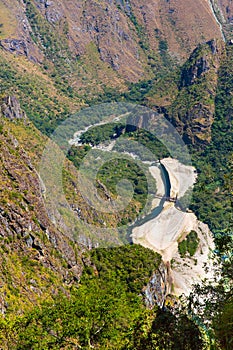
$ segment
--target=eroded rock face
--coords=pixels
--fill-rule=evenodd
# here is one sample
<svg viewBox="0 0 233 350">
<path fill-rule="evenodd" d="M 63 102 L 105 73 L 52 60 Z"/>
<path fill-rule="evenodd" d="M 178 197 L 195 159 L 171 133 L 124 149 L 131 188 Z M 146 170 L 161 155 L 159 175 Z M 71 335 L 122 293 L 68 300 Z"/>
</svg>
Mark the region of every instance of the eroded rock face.
<svg viewBox="0 0 233 350">
<path fill-rule="evenodd" d="M 49 23 L 54 24 L 59 21 L 63 16 L 64 18 L 64 13 L 62 9 L 62 7 L 60 3 L 56 1 L 44 0 L 36 0 L 36 2 L 39 8 L 42 10 L 44 15 Z"/>
<path fill-rule="evenodd" d="M 182 70 L 178 95 L 171 106 L 167 111 L 167 116 L 173 123 L 186 142 L 202 147 L 211 141 L 211 129 L 214 119 L 215 108 L 214 101 L 216 93 L 218 77 L 218 71 L 221 61 L 225 54 L 225 49 L 222 41 L 213 40 L 203 45 L 200 45 L 193 53 L 183 67 Z"/>
<path fill-rule="evenodd" d="M 5 98 L 4 99 L 2 104 L 1 105 L 1 111 L 3 115 L 9 119 L 13 120 L 14 119 L 25 119 L 26 117 L 24 111 L 21 110 L 20 104 L 17 98 L 13 95 L 14 96 L 9 96 Z"/>
<path fill-rule="evenodd" d="M 189 86 L 193 84 L 200 78 L 205 76 L 210 69 L 214 70 L 214 73 L 217 73 L 219 66 L 222 53 L 224 49 L 223 48 L 222 42 L 214 40 L 207 42 L 206 47 L 206 51 L 199 48 L 195 49 L 188 61 L 184 66 L 182 70 L 181 81 L 180 86 L 182 87 Z"/>
<path fill-rule="evenodd" d="M 210 69 L 210 67 L 207 58 L 203 56 L 198 59 L 193 66 L 190 67 L 187 71 L 183 71 L 181 83 L 182 86 L 187 86 L 192 84 L 206 72 Z"/>
<path fill-rule="evenodd" d="M 5 39 L 0 41 L 0 45 L 7 51 L 11 52 L 12 53 L 16 53 L 20 55 L 23 55 L 28 56 L 28 50 L 26 42 L 22 40 L 14 39 Z"/>
<path fill-rule="evenodd" d="M 35 43 L 31 35 L 32 33 L 32 29 L 27 17 L 26 18 L 24 3 L 16 1 L 4 1 L 1 6 L 3 6 L 4 15 L 4 19 L 1 24 L 1 34 L 0 47 L 6 51 L 20 56 L 25 56 L 30 60 L 36 63 L 41 63 L 43 60 L 43 54 L 39 48 Z M 7 26 L 12 29 L 11 30 L 7 29 Z"/>
<path fill-rule="evenodd" d="M 145 302 L 147 306 L 147 307 L 152 308 L 156 305 L 163 307 L 167 296 L 171 291 L 171 283 L 169 283 L 170 277 L 170 269 L 168 264 L 166 265 L 162 262 L 158 269 L 152 276 L 149 282 L 143 291 Z"/>
</svg>

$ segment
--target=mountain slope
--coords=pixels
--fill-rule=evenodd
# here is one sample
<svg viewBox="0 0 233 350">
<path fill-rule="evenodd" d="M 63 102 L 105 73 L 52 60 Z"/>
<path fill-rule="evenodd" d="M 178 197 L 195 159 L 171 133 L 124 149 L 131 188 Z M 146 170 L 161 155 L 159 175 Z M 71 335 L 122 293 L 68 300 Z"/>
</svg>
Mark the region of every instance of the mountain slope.
<svg viewBox="0 0 233 350">
<path fill-rule="evenodd" d="M 18 101 L 13 97 L 8 97 L 1 106 L 2 114 L 0 114 L 0 133 L 1 171 L 0 175 L 1 181 L 0 204 L 1 272 L 1 307 L 2 313 L 13 311 L 21 313 L 23 309 L 30 307 L 38 301 L 48 298 L 59 291 L 67 289 L 69 285 L 80 278 L 83 266 L 82 259 L 82 249 L 76 245 L 63 233 L 59 231 L 51 222 L 45 209 L 40 190 L 41 185 L 37 170 L 38 162 L 46 140 L 28 120 L 20 108 Z"/>
<path fill-rule="evenodd" d="M 211 41 L 206 44 L 199 46 L 192 54 L 189 59 L 182 68 L 179 85 L 179 91 L 174 101 L 168 109 L 168 113 L 171 117 L 171 120 L 187 143 L 203 145 L 211 141 L 211 127 L 214 121 L 215 105 L 215 101 L 218 79 L 218 71 L 225 54 L 225 48 L 222 41 Z"/>
<path fill-rule="evenodd" d="M 172 122 L 188 144 L 193 163 L 198 173 L 198 180 L 194 188 L 191 208 L 201 221 L 207 223 L 216 237 L 218 258 L 231 266 L 232 254 L 230 243 L 225 245 L 232 229 L 232 93 L 233 58 L 232 31 L 232 1 L 224 0 L 149 0 L 145 3 L 138 0 L 67 1 L 29 0 L 0 0 L 0 179 L 0 349 L 75 349 L 79 348 L 114 349 L 177 349 L 204 350 L 208 335 L 193 322 L 190 314 L 183 314 L 175 297 L 166 295 L 173 289 L 169 266 L 189 264 L 195 269 L 199 256 L 194 253 L 200 238 L 193 232 L 178 244 L 177 261 L 169 261 L 165 267 L 156 253 L 137 245 L 129 245 L 105 249 L 100 248 L 101 241 L 117 244 L 121 242 L 116 235 L 103 236 L 105 226 L 116 227 L 122 220 L 126 223 L 133 221 L 130 211 L 124 216 L 97 213 L 80 194 L 77 184 L 77 169 L 66 159 L 63 170 L 65 204 L 57 202 L 51 208 L 45 205 L 48 193 L 38 173 L 41 156 L 49 136 L 59 123 L 86 106 L 105 101 L 128 101 L 146 105 L 161 113 Z M 110 192 L 115 193 L 115 184 L 111 178 L 116 163 L 110 163 L 102 172 L 104 183 L 98 182 L 101 195 L 111 200 Z M 147 147 L 163 152 L 150 135 L 130 134 L 131 140 L 137 137 Z M 229 283 L 227 278 L 217 290 L 219 301 Z M 82 160 L 72 147 L 70 159 L 77 163 Z M 55 187 L 51 200 L 60 199 L 60 194 Z M 89 234 L 84 228 L 83 222 L 91 224 L 93 229 Z M 140 203 L 136 201 L 134 215 L 138 215 Z M 143 177 L 137 171 L 131 178 Z M 184 277 L 184 290 L 190 273 Z M 136 187 L 140 194 L 145 184 L 143 179 L 143 187 Z M 203 247 L 209 239 L 203 237 Z M 198 249 L 198 254 L 203 255 L 202 248 Z M 145 308 L 146 301 L 152 310 Z M 211 338 L 209 349 L 215 340 Z M 123 163 L 125 168 L 134 168 Z M 72 221 L 71 216 L 80 219 Z"/>
<path fill-rule="evenodd" d="M 221 31 L 212 12 L 208 1 L 181 1 L 173 0 L 168 2 L 152 0 L 142 5 L 138 0 L 128 1 L 77 1 L 21 1 L 23 2 L 1 0 L 1 7 L 4 12 L 4 17 L 1 29 L 1 45 L 5 50 L 26 56 L 31 60 L 48 65 L 59 65 L 64 77 L 72 81 L 72 85 L 79 89 L 85 84 L 85 78 L 94 79 L 96 74 L 100 83 L 109 86 L 114 86 L 114 81 L 123 84 L 123 80 L 134 82 L 149 78 L 154 70 L 158 70 L 163 63 L 163 57 L 166 53 L 170 59 L 183 62 L 197 45 L 201 42 L 221 37 Z M 94 53 L 97 66 L 88 66 L 88 60 L 92 59 Z M 105 75 L 101 76 L 100 69 L 105 70 Z M 83 68 L 77 63 L 81 60 Z M 56 40 L 58 35 L 63 40 Z M 12 27 L 7 26 L 10 20 Z"/>
</svg>

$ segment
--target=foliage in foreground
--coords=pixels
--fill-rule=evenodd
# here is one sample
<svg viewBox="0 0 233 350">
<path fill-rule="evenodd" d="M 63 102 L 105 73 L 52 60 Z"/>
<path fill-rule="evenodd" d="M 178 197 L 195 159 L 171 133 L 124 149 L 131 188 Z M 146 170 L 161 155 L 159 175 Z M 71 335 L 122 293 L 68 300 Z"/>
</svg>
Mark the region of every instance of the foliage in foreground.
<svg viewBox="0 0 233 350">
<path fill-rule="evenodd" d="M 160 310 L 157 306 L 152 310 L 147 309 L 143 303 L 142 290 L 147 283 L 153 270 L 158 268 L 161 259 L 156 253 L 139 246 L 124 246 L 120 248 L 98 249 L 91 251 L 93 265 L 86 267 L 79 286 L 72 289 L 69 296 L 62 294 L 55 296 L 53 302 L 44 302 L 22 316 L 17 316 L 14 320 L 10 316 L 0 320 L 0 337 L 2 349 L 20 350 L 73 349 L 134 349 L 164 349 L 179 350 L 184 349 L 197 350 L 203 348 L 203 341 L 201 333 L 197 326 L 186 316 L 182 314 L 173 315 L 169 310 Z"/>
<path fill-rule="evenodd" d="M 233 237 L 232 233 L 228 233 L 220 232 L 216 238 L 216 243 L 218 248 L 216 252 L 217 258 L 217 264 L 221 268 L 217 271 L 221 273 L 220 277 L 216 272 L 214 281 L 208 281 L 201 286 L 197 285 L 189 297 L 189 302 L 188 313 L 194 316 L 198 323 L 204 329 L 209 337 L 212 344 L 211 350 L 212 349 L 232 350 L 233 338 L 232 336 L 233 332 Z"/>
</svg>

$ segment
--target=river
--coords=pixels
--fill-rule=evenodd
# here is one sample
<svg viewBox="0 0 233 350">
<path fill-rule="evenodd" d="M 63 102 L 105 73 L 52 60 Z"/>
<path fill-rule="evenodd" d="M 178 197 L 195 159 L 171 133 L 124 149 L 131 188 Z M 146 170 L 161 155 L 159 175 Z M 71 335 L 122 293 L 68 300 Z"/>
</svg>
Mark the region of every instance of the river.
<svg viewBox="0 0 233 350">
<path fill-rule="evenodd" d="M 191 291 L 192 283 L 196 283 L 206 276 L 205 264 L 210 267 L 208 275 L 212 276 L 213 270 L 209 262 L 209 250 L 214 246 L 212 237 L 207 225 L 198 221 L 194 213 L 180 210 L 174 201 L 167 201 L 165 197 L 181 198 L 188 189 L 195 183 L 197 175 L 194 167 L 185 165 L 175 159 L 169 158 L 164 158 L 158 164 L 149 163 L 149 170 L 156 181 L 157 187 L 157 194 L 150 213 L 138 218 L 133 224 L 128 227 L 127 241 L 138 244 L 157 252 L 162 256 L 162 260 L 169 266 L 171 261 L 177 262 L 177 266 L 169 270 L 170 282 L 168 291 L 178 295 L 183 293 L 187 294 Z M 200 244 L 193 258 L 186 258 L 184 262 L 178 252 L 178 244 L 192 229 L 197 233 Z M 112 148 L 113 145 L 99 145 L 96 147 L 105 152 L 115 152 Z M 134 158 L 135 154 L 127 153 Z M 79 138 L 84 130 L 77 135 Z M 157 196 L 162 199 L 159 200 Z"/>
<path fill-rule="evenodd" d="M 164 196 L 160 201 L 159 205 L 154 208 L 150 213 L 141 218 L 138 218 L 134 224 L 129 227 L 129 230 L 132 234 L 132 231 L 135 227 L 140 226 L 153 219 L 159 216 L 159 215 L 162 211 L 164 207 L 164 204 L 166 200 L 166 197 L 170 197 L 170 193 L 171 185 L 170 181 L 169 174 L 166 168 L 163 164 L 159 163 L 159 167 L 161 175 L 162 180 L 164 185 L 165 191 Z"/>
</svg>

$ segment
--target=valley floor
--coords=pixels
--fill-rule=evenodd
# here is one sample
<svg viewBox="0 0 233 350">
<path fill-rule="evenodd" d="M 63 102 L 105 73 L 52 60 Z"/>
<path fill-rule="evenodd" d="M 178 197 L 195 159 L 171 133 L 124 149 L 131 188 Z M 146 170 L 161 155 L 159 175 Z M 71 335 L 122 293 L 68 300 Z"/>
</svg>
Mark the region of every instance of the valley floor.
<svg viewBox="0 0 233 350">
<path fill-rule="evenodd" d="M 133 229 L 132 238 L 134 243 L 138 244 L 151 249 L 161 254 L 163 261 L 167 263 L 173 262 L 174 268 L 172 267 L 170 272 L 171 276 L 171 280 L 170 291 L 178 295 L 183 293 L 187 294 L 190 292 L 192 283 L 196 283 L 204 278 L 213 276 L 213 270 L 210 265 L 210 261 L 209 257 L 211 249 L 214 248 L 213 238 L 208 226 L 198 220 L 194 213 L 190 212 L 184 212 L 178 209 L 173 202 L 166 201 L 162 211 L 158 216 Z M 177 160 L 170 158 L 164 158 L 161 162 L 165 167 L 168 172 L 171 185 L 171 189 L 170 193 L 171 197 L 182 197 L 187 190 L 192 187 L 196 179 L 196 172 L 194 167 L 181 164 Z M 178 243 L 184 240 L 191 231 L 195 231 L 198 235 L 199 245 L 193 257 L 189 257 L 181 258 L 178 249 Z M 159 169 L 155 165 L 150 168 L 151 175 L 155 178 L 157 186 L 157 193 L 164 196 L 164 186 Z M 210 269 L 207 275 L 205 267 L 206 263 Z M 153 200 L 153 206 L 157 204 L 158 199 Z"/>
</svg>

